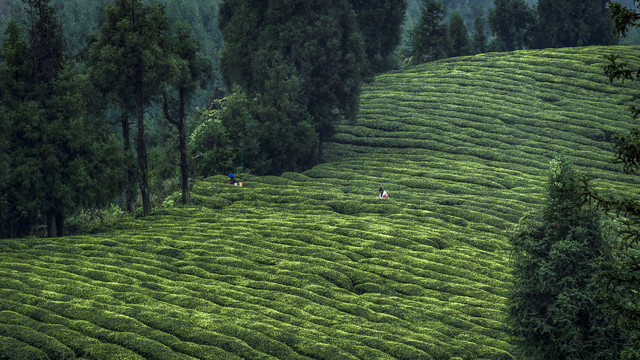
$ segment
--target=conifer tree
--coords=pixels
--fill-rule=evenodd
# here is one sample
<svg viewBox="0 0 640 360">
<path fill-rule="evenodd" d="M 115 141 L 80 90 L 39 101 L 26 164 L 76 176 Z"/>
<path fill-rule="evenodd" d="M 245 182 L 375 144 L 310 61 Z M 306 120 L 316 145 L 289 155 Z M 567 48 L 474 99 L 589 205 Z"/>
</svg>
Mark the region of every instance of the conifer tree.
<svg viewBox="0 0 640 360">
<path fill-rule="evenodd" d="M 472 35 L 471 43 L 472 53 L 476 54 L 483 53 L 487 51 L 487 42 L 486 25 L 486 21 L 483 16 L 477 16 L 474 21 L 474 29 Z"/>
<path fill-rule="evenodd" d="M 31 54 L 32 77 L 31 82 L 34 86 L 44 88 L 36 90 L 42 96 L 46 96 L 46 88 L 55 77 L 62 66 L 66 44 L 65 43 L 61 24 L 56 14 L 56 11 L 50 3 L 50 0 L 23 0 L 26 5 L 26 9 L 29 17 L 30 25 L 28 29 L 28 41 Z"/>
<path fill-rule="evenodd" d="M 341 119 L 354 120 L 358 109 L 360 88 L 365 71 L 366 57 L 362 35 L 359 31 L 357 19 L 349 1 L 339 0 L 316 2 L 297 0 L 285 3 L 278 3 L 249 0 L 231 0 L 222 2 L 220 9 L 220 22 L 225 42 L 220 61 L 221 71 L 228 88 L 240 87 L 250 98 L 258 97 L 264 101 L 270 97 L 272 82 L 283 82 L 288 85 L 277 86 L 281 90 L 288 89 L 293 92 L 278 91 L 283 98 L 274 103 L 271 99 L 262 105 L 274 104 L 279 112 L 286 115 L 265 119 L 271 112 L 264 112 L 257 120 L 271 123 L 282 122 L 279 127 L 283 129 L 294 126 L 305 119 L 290 114 L 301 114 L 299 107 L 300 103 L 310 116 L 312 126 L 319 140 L 307 143 L 298 153 L 310 154 L 304 158 L 299 158 L 295 168 L 303 168 L 319 162 L 321 154 L 321 144 L 333 135 L 336 122 Z M 261 132 L 264 137 L 262 144 L 294 140 L 290 137 L 277 139 L 265 132 Z M 283 144 L 268 149 L 285 149 Z M 271 172 L 277 173 L 284 170 L 274 167 Z M 282 155 L 267 153 L 269 157 Z M 290 164 L 289 160 L 277 163 Z M 288 110 L 282 106 L 292 106 Z"/>
<path fill-rule="evenodd" d="M 123 135 L 126 145 L 128 134 L 128 113 L 134 113 L 136 117 L 136 146 L 138 179 L 143 205 L 143 216 L 149 215 L 151 208 L 151 197 L 148 181 L 148 165 L 145 132 L 144 113 L 152 98 L 159 95 L 163 81 L 167 78 L 168 62 L 167 52 L 169 41 L 168 27 L 169 23 L 162 5 L 145 6 L 138 0 L 118 0 L 107 7 L 99 33 L 90 50 L 90 65 L 94 80 L 119 106 L 122 112 Z"/>
<path fill-rule="evenodd" d="M 7 40 L 2 44 L 0 68 L 0 90 L 3 122 L 8 130 L 5 134 L 9 153 L 5 163 L 8 170 L 4 177 L 4 186 L 12 190 L 5 195 L 5 206 L 9 215 L 2 220 L 2 236 L 22 236 L 28 234 L 33 226 L 45 220 L 49 236 L 64 236 L 64 218 L 81 207 L 103 204 L 113 195 L 114 184 L 111 169 L 118 169 L 118 152 L 112 148 L 112 138 L 101 131 L 100 125 L 87 117 L 83 91 L 87 86 L 87 80 L 80 75 L 79 69 L 73 67 L 60 58 L 62 49 L 61 33 L 61 28 L 54 11 L 46 1 L 28 2 L 31 19 L 30 42 L 23 39 L 15 22 L 10 22 L 7 29 Z M 37 31 L 51 31 L 43 35 Z"/>
<path fill-rule="evenodd" d="M 593 359 L 616 359 L 619 355 L 620 347 L 613 339 L 619 338 L 619 332 L 611 325 L 612 320 L 604 311 L 603 304 L 598 298 L 599 286 L 596 280 L 600 262 L 610 258 L 611 250 L 609 242 L 604 238 L 597 209 L 584 205 L 579 180 L 570 163 L 565 157 L 552 161 L 547 188 L 547 197 L 543 211 L 534 217 L 521 221 L 517 230 L 512 237 L 514 280 L 513 290 L 509 293 L 508 322 L 524 359 L 564 359 L 568 360 Z"/>
<path fill-rule="evenodd" d="M 449 50 L 449 42 L 447 36 L 447 27 L 443 22 L 446 14 L 446 10 L 440 0 L 423 0 L 420 19 L 416 25 L 410 32 L 410 43 L 411 49 L 410 54 L 413 63 L 418 63 L 440 59 L 446 57 Z"/>
<path fill-rule="evenodd" d="M 0 47 L 0 99 L 0 118 L 2 119 L 4 144 L 6 150 L 4 164 L 6 171 L 2 177 L 4 188 L 8 190 L 11 186 L 11 191 L 3 191 L 3 199 L 5 211 L 2 217 L 2 229 L 0 233 L 1 237 L 12 237 L 21 236 L 29 232 L 31 227 L 38 222 L 38 206 L 35 197 L 31 197 L 28 193 L 34 193 L 39 176 L 36 164 L 32 167 L 28 157 L 24 156 L 30 148 L 19 142 L 25 138 L 24 129 L 36 123 L 37 107 L 33 101 L 28 101 L 32 66 L 30 64 L 29 46 L 20 33 L 20 28 L 12 18 L 5 29 L 5 38 Z M 22 186 L 12 186 L 16 182 L 13 178 L 23 179 Z"/>
<path fill-rule="evenodd" d="M 510 51 L 522 49 L 529 43 L 529 37 L 531 29 L 535 24 L 535 18 L 533 12 L 524 0 L 494 0 L 494 8 L 489 10 L 488 19 L 488 23 L 492 31 L 496 38 L 492 45 L 493 50 L 498 51 Z"/>
<path fill-rule="evenodd" d="M 359 28 L 364 38 L 365 49 L 370 69 L 374 72 L 379 72 L 387 70 L 391 67 L 391 62 L 390 57 L 396 49 L 400 42 L 402 33 L 402 24 L 405 18 L 407 5 L 405 0 L 371 0 L 367 1 L 357 0 L 351 0 L 351 3 L 357 15 Z"/>
<path fill-rule="evenodd" d="M 200 46 L 196 39 L 192 37 L 192 31 L 188 24 L 180 21 L 174 25 L 175 36 L 172 38 L 171 47 L 172 58 L 171 65 L 172 71 L 169 81 L 177 91 L 178 113 L 177 117 L 170 114 L 168 103 L 168 94 L 164 93 L 163 111 L 168 121 L 176 127 L 178 131 L 182 196 L 182 203 L 187 204 L 189 196 L 188 177 L 187 148 L 185 122 L 185 107 L 191 99 L 198 86 L 204 89 L 211 74 L 211 60 L 199 54 Z"/>
<path fill-rule="evenodd" d="M 450 43 L 448 56 L 452 57 L 462 56 L 470 54 L 471 52 L 468 30 L 461 13 L 460 10 L 455 10 L 450 17 L 447 26 L 447 35 Z"/>
</svg>

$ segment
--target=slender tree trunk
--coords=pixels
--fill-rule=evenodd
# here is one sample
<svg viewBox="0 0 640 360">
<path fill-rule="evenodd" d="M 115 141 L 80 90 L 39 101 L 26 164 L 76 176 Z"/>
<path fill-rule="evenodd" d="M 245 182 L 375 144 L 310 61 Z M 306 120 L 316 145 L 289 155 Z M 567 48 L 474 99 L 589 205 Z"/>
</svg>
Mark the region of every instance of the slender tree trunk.
<svg viewBox="0 0 640 360">
<path fill-rule="evenodd" d="M 150 193 L 148 182 L 148 167 L 146 147 L 144 136 L 144 111 L 142 89 L 140 84 L 136 92 L 137 114 L 137 135 L 136 139 L 139 180 L 139 185 L 141 193 L 143 205 L 143 216 L 148 216 L 151 211 Z"/>
<path fill-rule="evenodd" d="M 185 111 L 184 107 L 185 99 L 184 88 L 179 88 L 179 116 L 177 119 L 171 116 L 168 109 L 168 102 L 166 93 L 163 99 L 163 109 L 166 119 L 172 124 L 176 126 L 178 130 L 179 140 L 180 161 L 182 196 L 182 203 L 187 204 L 189 200 L 188 177 L 187 148 L 186 144 L 185 123 Z"/>
<path fill-rule="evenodd" d="M 146 147 L 144 136 L 144 92 L 143 94 L 144 78 L 143 54 L 138 48 L 137 55 L 136 74 L 134 79 L 135 89 L 135 96 L 137 115 L 137 129 L 136 144 L 138 168 L 139 180 L 139 184 L 143 205 L 143 216 L 149 216 L 151 211 L 150 192 L 148 182 L 148 165 Z M 134 27 L 137 31 L 139 36 L 142 36 L 142 24 L 138 22 L 135 12 L 132 8 L 132 22 Z"/>
<path fill-rule="evenodd" d="M 64 220 L 65 218 L 63 213 L 61 212 L 56 212 L 55 220 L 56 222 L 56 236 L 59 237 L 63 237 L 64 235 Z"/>
<path fill-rule="evenodd" d="M 189 200 L 188 175 L 187 152 L 186 142 L 185 127 L 184 88 L 180 88 L 179 93 L 179 102 L 180 102 L 178 130 L 179 136 L 179 146 L 181 161 L 180 166 L 181 170 L 182 200 L 182 204 L 187 204 Z"/>
<path fill-rule="evenodd" d="M 122 119 L 123 139 L 125 156 L 127 156 L 127 162 L 125 170 L 124 179 L 125 203 L 125 207 L 127 212 L 132 213 L 134 210 L 134 196 L 133 192 L 134 176 L 134 169 L 131 164 L 128 160 L 131 149 L 130 130 L 130 126 L 128 116 L 127 114 L 123 114 Z"/>
<path fill-rule="evenodd" d="M 47 236 L 50 237 L 55 237 L 57 236 L 57 232 L 56 223 L 57 225 L 56 219 L 56 215 L 55 211 L 52 211 L 48 214 L 47 219 Z"/>
</svg>

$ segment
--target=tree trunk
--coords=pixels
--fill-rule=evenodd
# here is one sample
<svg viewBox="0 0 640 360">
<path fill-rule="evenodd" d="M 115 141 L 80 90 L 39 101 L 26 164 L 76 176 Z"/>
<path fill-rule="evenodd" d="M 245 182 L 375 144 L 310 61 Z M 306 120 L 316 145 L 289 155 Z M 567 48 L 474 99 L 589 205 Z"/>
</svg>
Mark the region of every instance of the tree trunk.
<svg viewBox="0 0 640 360">
<path fill-rule="evenodd" d="M 55 218 L 56 224 L 56 228 L 57 232 L 56 233 L 57 237 L 63 237 L 64 235 L 64 217 L 63 213 L 59 212 L 56 212 L 56 220 Z"/>
<path fill-rule="evenodd" d="M 134 196 L 133 192 L 134 176 L 134 169 L 131 164 L 128 160 L 128 156 L 131 150 L 130 129 L 129 119 L 127 114 L 123 114 L 121 124 L 122 124 L 123 134 L 124 150 L 127 161 L 125 170 L 124 179 L 125 203 L 126 212 L 133 213 L 134 209 Z"/>
<path fill-rule="evenodd" d="M 181 160 L 180 166 L 181 170 L 182 200 L 182 204 L 187 204 L 189 200 L 188 175 L 187 152 L 186 141 L 185 128 L 184 89 L 180 87 L 179 94 L 179 102 L 180 102 L 178 130 L 179 134 L 179 148 Z"/>
<path fill-rule="evenodd" d="M 59 211 L 53 210 L 47 216 L 47 237 L 60 237 L 64 236 L 64 217 L 63 213 Z"/>
<path fill-rule="evenodd" d="M 146 146 L 144 136 L 144 110 L 142 90 L 140 85 L 136 91 L 137 115 L 137 135 L 136 140 L 139 177 L 139 184 L 143 205 L 143 216 L 148 216 L 151 211 L 150 193 L 148 182 L 148 168 Z"/>
<path fill-rule="evenodd" d="M 56 237 L 57 235 L 57 229 L 56 227 L 57 223 L 56 218 L 56 214 L 53 210 L 48 214 L 47 219 L 47 236 L 50 237 Z"/>
</svg>

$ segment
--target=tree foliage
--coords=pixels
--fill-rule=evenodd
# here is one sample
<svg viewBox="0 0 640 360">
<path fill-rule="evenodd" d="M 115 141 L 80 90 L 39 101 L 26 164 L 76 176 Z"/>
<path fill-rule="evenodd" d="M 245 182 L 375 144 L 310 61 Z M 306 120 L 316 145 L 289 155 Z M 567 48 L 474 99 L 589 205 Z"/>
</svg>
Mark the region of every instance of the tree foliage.
<svg viewBox="0 0 640 360">
<path fill-rule="evenodd" d="M 611 34 L 612 24 L 607 7 L 608 0 L 567 0 L 563 1 L 551 0 L 539 0 L 537 8 L 537 47 L 543 48 L 552 47 L 567 47 L 593 45 L 608 45 L 614 43 L 615 39 Z"/>
<path fill-rule="evenodd" d="M 595 45 L 608 45 L 613 43 L 615 39 L 611 34 L 612 24 L 607 7 L 608 0 L 567 0 L 563 1 L 539 0 L 537 8 L 537 16 L 538 20 L 537 31 L 537 48 Z"/>
<path fill-rule="evenodd" d="M 365 50 L 367 56 L 369 69 L 374 72 L 379 72 L 387 70 L 393 66 L 392 55 L 400 43 L 402 32 L 402 25 L 405 18 L 407 5 L 406 0 L 371 0 L 367 1 L 359 0 L 351 0 L 351 3 L 357 15 L 359 28 L 364 38 Z"/>
<path fill-rule="evenodd" d="M 467 55 L 471 54 L 471 47 L 468 29 L 460 11 L 456 10 L 450 15 L 447 27 L 447 32 L 449 43 L 449 51 L 448 56 L 453 57 Z"/>
<path fill-rule="evenodd" d="M 34 226 L 43 222 L 47 224 L 49 236 L 60 236 L 64 234 L 64 219 L 79 208 L 103 204 L 112 198 L 117 187 L 112 170 L 119 168 L 119 152 L 113 148 L 115 138 L 105 134 L 105 130 L 98 121 L 87 116 L 85 97 L 92 88 L 87 78 L 80 73 L 80 69 L 69 64 L 63 59 L 62 30 L 54 9 L 49 6 L 48 1 L 35 1 L 27 3 L 30 7 L 31 25 L 28 41 L 24 40 L 16 23 L 10 22 L 0 52 L 0 92 L 3 128 L 8 130 L 3 136 L 7 152 L 5 157 L 0 159 L 0 166 L 4 166 L 6 171 L 0 180 L 0 185 L 10 189 L 0 200 L 0 204 L 3 208 L 1 235 L 10 237 L 28 235 Z"/>
<path fill-rule="evenodd" d="M 151 210 L 150 192 L 148 178 L 147 148 L 145 141 L 145 124 L 144 111 L 154 97 L 158 96 L 167 77 L 168 58 L 166 53 L 169 47 L 169 22 L 162 5 L 144 6 L 139 0 L 118 0 L 107 7 L 98 37 L 91 46 L 90 55 L 91 69 L 95 83 L 119 105 L 123 114 L 134 113 L 136 117 L 136 145 L 138 180 L 143 206 L 143 215 L 148 215 Z M 124 134 L 129 133 L 123 128 Z M 123 122 L 123 127 L 129 126 Z"/>
<path fill-rule="evenodd" d="M 338 0 L 322 2 L 295 1 L 284 3 L 243 0 L 239 1 L 224 1 L 220 8 L 220 23 L 225 41 L 221 57 L 221 71 L 228 88 L 239 87 L 252 99 L 256 98 L 260 105 L 257 118 L 263 128 L 279 129 L 274 137 L 263 131 L 259 142 L 266 147 L 260 148 L 267 157 L 278 157 L 271 172 L 305 167 L 318 162 L 321 153 L 320 144 L 332 137 L 336 121 L 343 119 L 354 120 L 358 109 L 360 87 L 365 72 L 366 58 L 363 37 L 359 30 L 356 14 L 347 0 Z M 310 124 L 319 141 L 303 143 L 294 162 L 290 155 L 285 155 L 294 144 L 284 145 L 288 141 L 298 142 L 287 129 L 309 129 L 306 124 Z M 287 167 L 277 167 L 276 163 Z"/>
<path fill-rule="evenodd" d="M 490 28 L 495 36 L 492 46 L 493 49 L 499 51 L 510 51 L 522 49 L 528 44 L 530 32 L 535 23 L 535 17 L 532 10 L 524 0 L 494 0 L 494 8 L 490 9 L 488 15 L 488 23 Z"/>
<path fill-rule="evenodd" d="M 547 198 L 542 213 L 520 222 L 519 227 L 511 239 L 513 246 L 514 284 L 508 307 L 508 321 L 523 357 L 529 359 L 617 359 L 621 348 L 616 342 L 619 337 L 617 330 L 610 325 L 611 321 L 597 297 L 599 289 L 595 276 L 599 271 L 599 263 L 610 258 L 610 247 L 602 232 L 599 212 L 594 208 L 585 206 L 581 196 L 579 180 L 572 166 L 565 157 L 553 161 L 547 186 Z"/>
<path fill-rule="evenodd" d="M 413 63 L 418 63 L 440 59 L 446 57 L 449 51 L 449 42 L 447 36 L 447 28 L 444 22 L 446 11 L 440 0 L 423 0 L 420 18 L 419 21 L 410 33 L 410 54 Z"/>
<path fill-rule="evenodd" d="M 476 54 L 483 53 L 487 51 L 487 44 L 488 40 L 486 30 L 486 21 L 483 16 L 475 17 L 473 31 L 471 39 L 471 45 L 472 53 Z"/>
<path fill-rule="evenodd" d="M 602 294 L 606 301 L 609 309 L 616 315 L 618 323 L 626 332 L 630 339 L 632 346 L 626 349 L 624 358 L 633 359 L 640 357 L 640 297 L 638 291 L 640 283 L 640 205 L 637 200 L 631 196 L 627 197 L 615 197 L 593 191 L 589 184 L 585 184 L 588 199 L 594 202 L 607 211 L 612 212 L 618 216 L 622 224 L 619 234 L 619 245 L 617 249 L 615 260 L 606 264 L 606 270 L 602 277 L 605 288 Z M 614 162 L 623 165 L 625 172 L 633 174 L 637 174 L 640 167 L 640 130 L 635 126 L 629 134 L 617 136 L 614 143 L 615 157 Z M 624 6 L 617 2 L 613 2 L 610 6 L 615 29 L 615 34 L 625 36 L 629 27 L 640 27 L 640 21 L 639 0 L 634 0 L 634 9 Z M 607 57 L 609 63 L 604 69 L 611 82 L 615 80 L 628 80 L 632 81 L 640 79 L 640 68 L 630 68 L 628 63 L 619 61 L 618 55 L 613 54 Z M 636 120 L 640 112 L 640 108 L 631 105 L 632 118 Z"/>
</svg>

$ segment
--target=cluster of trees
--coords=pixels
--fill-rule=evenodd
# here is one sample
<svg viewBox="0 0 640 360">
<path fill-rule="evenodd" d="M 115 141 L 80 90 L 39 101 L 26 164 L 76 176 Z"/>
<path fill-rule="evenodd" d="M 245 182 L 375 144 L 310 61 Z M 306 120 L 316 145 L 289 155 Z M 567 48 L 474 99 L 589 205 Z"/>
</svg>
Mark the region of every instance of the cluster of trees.
<svg viewBox="0 0 640 360">
<path fill-rule="evenodd" d="M 358 1 L 268 3 L 252 1 L 222 1 L 219 11 L 220 33 L 225 35 L 225 45 L 220 61 L 224 83 L 232 93 L 200 114 L 203 120 L 217 111 L 223 121 L 204 121 L 190 139 L 187 115 L 197 91 L 213 81 L 211 60 L 204 55 L 190 25 L 169 19 L 164 4 L 149 5 L 141 0 L 94 1 L 88 14 L 103 13 L 99 27 L 85 22 L 73 31 L 65 32 L 57 10 L 77 15 L 76 1 L 23 0 L 28 12 L 18 12 L 15 1 L 3 4 L 2 13 L 13 13 L 29 28 L 27 41 L 15 20 L 8 23 L 2 43 L 1 62 L 2 125 L 11 130 L 0 137 L 0 182 L 1 236 L 21 236 L 31 233 L 34 227 L 46 221 L 49 236 L 63 235 L 65 218 L 79 208 L 103 205 L 121 194 L 125 209 L 132 212 L 137 202 L 142 203 L 142 216 L 151 212 L 148 140 L 149 114 L 159 127 L 175 126 L 183 201 L 188 202 L 189 154 L 186 147 L 191 143 L 197 169 L 222 171 L 247 169 L 261 174 L 301 169 L 320 161 L 322 142 L 332 136 L 336 120 L 356 118 L 361 81 L 391 66 L 390 59 L 399 42 L 406 6 L 404 0 L 382 0 L 365 5 Z M 181 15 L 197 8 L 198 1 L 187 4 L 168 0 L 164 2 Z M 84 43 L 70 35 L 76 31 L 90 31 Z M 208 156 L 213 147 L 221 148 L 222 158 Z M 211 25 L 214 18 L 199 16 Z M 67 42 L 75 45 L 72 52 L 66 46 Z"/>
<path fill-rule="evenodd" d="M 318 2 L 295 0 L 284 3 L 243 0 L 222 1 L 220 9 L 220 25 L 225 41 L 220 60 L 221 71 L 226 88 L 233 93 L 208 113 L 207 118 L 192 139 L 208 145 L 196 153 L 197 158 L 211 160 L 203 168 L 218 171 L 220 164 L 226 163 L 220 156 L 231 153 L 235 156 L 229 160 L 235 168 L 245 168 L 259 174 L 305 169 L 321 160 L 321 144 L 332 136 L 336 122 L 342 119 L 354 120 L 357 112 L 361 83 L 375 73 L 389 68 L 393 54 L 399 43 L 406 6 L 405 0 L 381 0 L 366 2 L 355 0 L 337 0 Z"/>
<path fill-rule="evenodd" d="M 16 21 L 10 21 L 6 29 L 6 38 L 0 49 L 0 119 L 3 129 L 0 141 L 3 145 L 2 174 L 0 191 L 3 195 L 0 236 L 21 236 L 30 231 L 32 226 L 45 219 L 50 236 L 62 235 L 63 231 L 64 217 L 76 207 L 103 203 L 111 199 L 117 188 L 112 179 L 121 162 L 115 138 L 93 113 L 89 105 L 95 93 L 91 83 L 79 66 L 65 59 L 62 26 L 53 9 L 46 0 L 25 0 L 26 10 L 31 21 L 25 40 Z"/>
<path fill-rule="evenodd" d="M 218 7 L 221 0 L 143 0 L 143 4 L 147 5 L 156 3 L 165 5 L 167 15 L 171 22 L 182 20 L 190 24 L 195 35 L 202 45 L 202 53 L 206 56 L 215 58 L 222 45 L 222 35 L 217 24 L 218 18 Z M 50 4 L 55 10 L 60 20 L 64 25 L 63 32 L 66 43 L 67 52 L 72 55 L 83 52 L 86 46 L 88 34 L 97 34 L 99 29 L 105 9 L 114 0 L 51 0 Z M 13 19 L 21 23 L 27 21 L 27 15 L 23 10 L 23 0 L 2 0 L 0 4 L 0 28 L 5 29 L 9 20 Z M 4 34 L 0 34 L 0 40 L 4 38 Z"/>
<path fill-rule="evenodd" d="M 49 236 L 63 236 L 65 218 L 79 208 L 105 205 L 114 199 L 124 183 L 127 210 L 133 211 L 135 182 L 139 185 L 144 216 L 151 210 L 148 176 L 147 146 L 145 140 L 145 109 L 153 102 L 163 100 L 165 117 L 178 128 L 183 174 L 183 188 L 187 190 L 185 108 L 198 86 L 203 86 L 210 75 L 211 61 L 199 54 L 199 46 L 189 26 L 183 23 L 176 23 L 171 27 L 163 5 L 146 6 L 136 0 L 118 0 L 107 6 L 98 35 L 90 41 L 86 63 L 67 56 L 61 22 L 50 0 L 24 0 L 28 27 L 26 41 L 16 21 L 9 21 L 0 51 L 0 118 L 4 131 L 0 139 L 2 175 L 0 179 L 1 237 L 24 236 L 45 219 Z M 117 113 L 121 123 L 121 145 L 112 129 L 107 126 L 106 110 Z M 136 118 L 136 129 L 130 131 L 129 116 Z M 130 138 L 135 135 L 135 157 L 131 149 Z"/>
<path fill-rule="evenodd" d="M 534 6 L 524 0 L 494 0 L 485 17 L 481 6 L 474 6 L 472 13 L 477 13 L 473 21 L 472 32 L 468 27 L 469 21 L 465 19 L 460 8 L 455 8 L 447 19 L 447 9 L 442 0 L 423 0 L 419 19 L 409 31 L 408 47 L 405 51 L 414 63 L 418 63 L 448 57 L 480 53 L 488 51 L 509 51 L 527 48 L 567 47 L 593 45 L 612 45 L 617 39 L 611 35 L 612 23 L 607 6 L 610 0 L 539 0 Z"/>
</svg>

